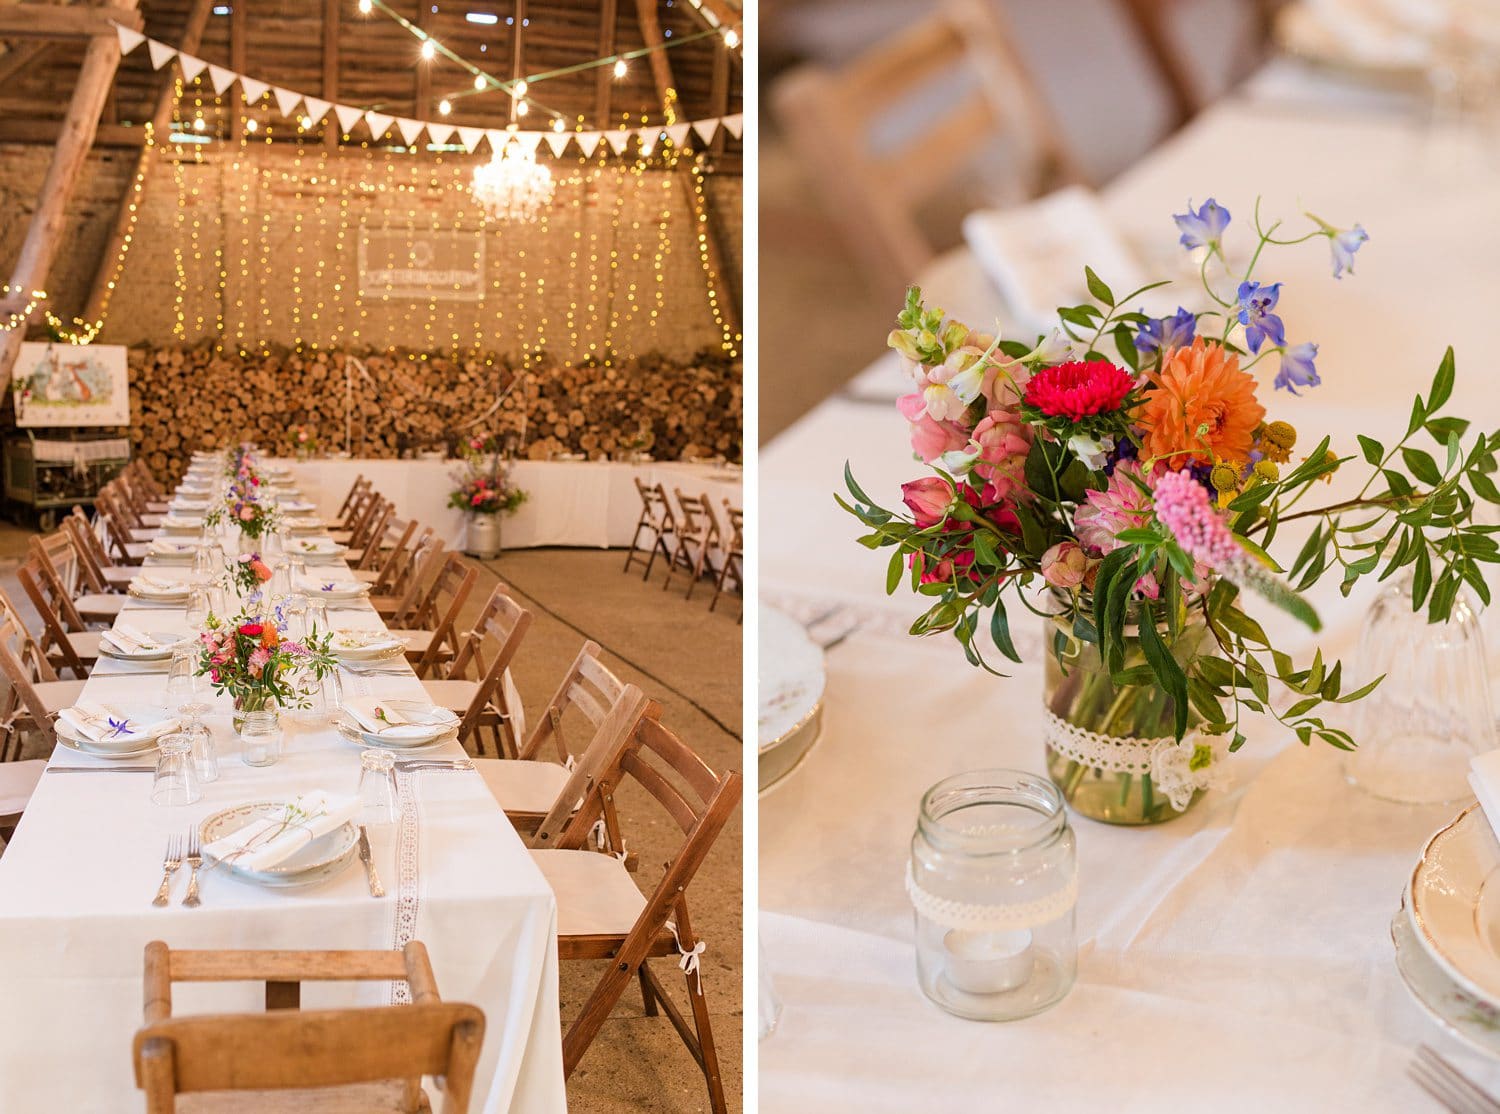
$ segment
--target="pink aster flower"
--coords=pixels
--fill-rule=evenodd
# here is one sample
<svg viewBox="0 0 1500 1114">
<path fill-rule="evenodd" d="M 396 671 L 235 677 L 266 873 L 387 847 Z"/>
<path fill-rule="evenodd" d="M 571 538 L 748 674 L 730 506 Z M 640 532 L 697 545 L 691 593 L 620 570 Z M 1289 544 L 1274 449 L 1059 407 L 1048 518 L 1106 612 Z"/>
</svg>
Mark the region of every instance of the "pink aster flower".
<svg viewBox="0 0 1500 1114">
<path fill-rule="evenodd" d="M 1170 530 L 1184 551 L 1209 568 L 1222 568 L 1240 563 L 1245 558 L 1245 551 L 1235 540 L 1225 520 L 1214 508 L 1208 491 L 1186 470 L 1164 473 L 1156 482 L 1154 490 L 1157 519 Z"/>
<path fill-rule="evenodd" d="M 1122 530 L 1148 525 L 1152 516 L 1152 500 L 1129 477 L 1141 478 L 1139 467 L 1135 462 L 1121 462 L 1116 468 L 1105 491 L 1089 491 L 1085 493 L 1087 504 L 1078 507 L 1074 519 L 1075 530 L 1079 543 L 1093 556 L 1103 556 L 1120 547 L 1116 537 Z"/>
</svg>

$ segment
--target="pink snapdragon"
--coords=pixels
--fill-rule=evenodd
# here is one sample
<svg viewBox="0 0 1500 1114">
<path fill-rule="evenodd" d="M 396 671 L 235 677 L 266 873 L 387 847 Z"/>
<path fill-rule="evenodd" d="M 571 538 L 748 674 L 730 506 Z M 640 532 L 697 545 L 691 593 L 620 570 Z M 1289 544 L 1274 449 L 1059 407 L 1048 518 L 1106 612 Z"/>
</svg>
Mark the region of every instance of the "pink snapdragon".
<svg viewBox="0 0 1500 1114">
<path fill-rule="evenodd" d="M 910 424 L 911 445 L 914 453 L 925 463 L 930 463 L 948 452 L 962 449 L 968 441 L 969 433 L 965 428 L 950 421 L 938 421 L 927 415 L 922 394 L 912 394 L 897 399 L 897 407 Z"/>
<path fill-rule="evenodd" d="M 1184 551 L 1209 568 L 1223 568 L 1243 562 L 1245 551 L 1235 540 L 1225 520 L 1214 508 L 1208 491 L 1186 470 L 1164 473 L 1157 481 L 1154 489 L 1156 517 L 1172 534 Z"/>
<path fill-rule="evenodd" d="M 978 452 L 978 458 L 973 467 L 973 474 L 985 481 L 981 496 L 986 505 L 999 503 L 1025 494 L 1027 490 L 1025 480 L 1025 461 L 1031 445 L 1031 431 L 1012 411 L 996 410 L 987 415 L 976 427 L 968 445 L 969 452 Z"/>
</svg>

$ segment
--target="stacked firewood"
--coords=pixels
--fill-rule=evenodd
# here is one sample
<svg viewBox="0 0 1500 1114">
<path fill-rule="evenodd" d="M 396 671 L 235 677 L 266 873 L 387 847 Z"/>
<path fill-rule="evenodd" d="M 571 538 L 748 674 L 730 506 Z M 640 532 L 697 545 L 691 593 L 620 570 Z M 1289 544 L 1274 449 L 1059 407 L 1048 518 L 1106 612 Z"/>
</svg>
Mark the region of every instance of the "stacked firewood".
<svg viewBox="0 0 1500 1114">
<path fill-rule="evenodd" d="M 685 364 L 654 355 L 603 363 L 562 364 L 543 360 L 527 368 L 496 358 L 451 358 L 404 351 L 361 354 L 352 363 L 344 351 L 324 350 L 241 356 L 204 346 L 130 349 L 131 436 L 135 452 L 164 480 L 195 450 L 251 439 L 270 452 L 292 452 L 298 429 L 307 429 L 321 452 L 344 450 L 346 399 L 351 415 L 349 449 L 354 456 L 396 457 L 452 451 L 474 436 L 496 436 L 507 453 L 544 460 L 564 453 L 611 460 L 646 451 L 659 460 L 720 456 L 739 460 L 742 434 L 742 368 L 739 362 L 706 353 Z"/>
</svg>

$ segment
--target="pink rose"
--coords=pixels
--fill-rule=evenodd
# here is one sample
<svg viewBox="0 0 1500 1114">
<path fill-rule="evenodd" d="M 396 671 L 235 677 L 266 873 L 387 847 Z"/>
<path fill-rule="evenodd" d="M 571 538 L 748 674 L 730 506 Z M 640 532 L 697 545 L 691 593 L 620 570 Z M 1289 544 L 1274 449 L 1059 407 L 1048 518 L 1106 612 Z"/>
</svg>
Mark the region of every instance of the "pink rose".
<svg viewBox="0 0 1500 1114">
<path fill-rule="evenodd" d="M 969 451 L 978 451 L 980 457 L 973 468 L 973 474 L 986 482 L 982 494 L 984 504 L 990 505 L 1025 493 L 1025 461 L 1031 445 L 1029 428 L 1010 412 L 996 409 L 977 425 L 968 444 Z"/>
<path fill-rule="evenodd" d="M 925 402 L 921 393 L 900 397 L 897 401 L 898 409 L 909 422 L 912 450 L 926 463 L 930 463 L 946 452 L 961 449 L 967 443 L 968 435 L 962 427 L 952 422 L 934 420 L 925 414 Z"/>
<path fill-rule="evenodd" d="M 924 529 L 944 520 L 954 495 L 946 482 L 937 477 L 929 477 L 902 484 L 902 498 L 907 507 L 912 511 L 917 526 Z"/>
<path fill-rule="evenodd" d="M 482 491 L 474 493 L 470 501 L 472 506 L 480 506 L 484 501 L 484 495 Z"/>
<path fill-rule="evenodd" d="M 1047 583 L 1055 587 L 1069 589 L 1076 588 L 1084 582 L 1088 569 L 1088 559 L 1077 542 L 1065 541 L 1052 546 L 1042 555 L 1040 565 L 1042 576 Z"/>
<path fill-rule="evenodd" d="M 241 520 L 248 521 L 252 520 L 254 517 L 254 511 L 252 507 L 246 505 L 240 512 L 239 516 Z"/>
<path fill-rule="evenodd" d="M 955 570 L 961 578 L 968 573 L 974 561 L 974 553 L 970 550 L 960 550 L 933 563 L 925 566 L 920 576 L 920 583 L 946 583 L 954 580 Z M 913 554 L 908 563 L 916 559 L 920 554 Z"/>
</svg>

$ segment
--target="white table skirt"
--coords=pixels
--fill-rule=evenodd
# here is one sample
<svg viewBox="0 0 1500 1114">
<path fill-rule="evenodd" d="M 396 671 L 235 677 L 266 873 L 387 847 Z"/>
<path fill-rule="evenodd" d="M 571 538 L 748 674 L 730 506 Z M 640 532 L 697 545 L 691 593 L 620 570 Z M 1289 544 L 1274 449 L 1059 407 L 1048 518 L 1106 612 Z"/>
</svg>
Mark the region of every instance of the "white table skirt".
<svg viewBox="0 0 1500 1114">
<path fill-rule="evenodd" d="M 1025 1021 L 990 1025 L 956 1020 L 925 1001 L 915 983 L 912 910 L 901 883 L 920 796 L 934 781 L 960 771 L 1002 765 L 1042 772 L 1040 631 L 1017 628 L 1029 661 L 1004 681 L 970 668 L 949 636 L 917 641 L 899 633 L 922 608 L 911 595 L 882 596 L 886 553 L 854 545 L 860 524 L 829 509 L 847 458 L 870 495 L 898 507 L 900 483 L 925 473 L 909 456 L 904 423 L 889 404 L 902 385 L 894 362 L 886 359 L 769 445 L 759 458 L 762 596 L 808 618 L 839 602 L 864 625 L 829 655 L 823 736 L 802 767 L 760 800 L 760 902 L 764 957 L 785 1008 L 777 1031 L 758 1046 L 762 1111 L 951 1109 L 1167 1111 L 1412 1111 L 1431 1105 L 1403 1072 L 1417 1043 L 1432 1043 L 1500 1090 L 1500 1069 L 1468 1055 L 1426 1018 L 1399 981 L 1387 926 L 1425 838 L 1458 810 L 1387 806 L 1346 785 L 1331 749 L 1299 747 L 1274 725 L 1254 724 L 1234 765 L 1237 787 L 1158 829 L 1123 829 L 1075 819 L 1081 873 L 1078 984 L 1058 1007 Z M 1500 166 L 1476 150 L 1459 171 L 1433 172 L 1425 136 L 1400 121 L 1230 104 L 1213 110 L 1105 192 L 1104 205 L 1130 240 L 1174 251 L 1170 214 L 1214 195 L 1234 213 L 1230 244 L 1241 243 L 1259 189 L 1267 216 L 1310 212 L 1370 231 L 1354 277 L 1332 282 L 1326 243 L 1268 252 L 1261 278 L 1286 281 L 1281 303 L 1291 341 L 1318 341 L 1323 385 L 1299 400 L 1271 389 L 1267 362 L 1260 397 L 1300 431 L 1299 454 L 1330 431 L 1341 454 L 1353 451 L 1356 430 L 1393 442 L 1403 429 L 1413 393 L 1425 392 L 1447 342 L 1456 344 L 1459 374 L 1451 411 L 1489 430 L 1500 424 L 1500 402 L 1487 361 L 1500 278 Z M 927 278 L 932 301 L 986 323 L 996 306 L 971 258 L 958 251 Z M 1328 628 L 1318 643 L 1346 657 L 1357 637 L 1370 594 L 1343 601 L 1327 588 L 1316 597 Z M 1352 464 L 1328 491 L 1333 499 L 1355 475 Z M 1286 648 L 1306 648 L 1311 640 L 1291 633 Z"/>
<path fill-rule="evenodd" d="M 633 478 L 664 486 L 675 509 L 677 488 L 689 496 L 708 495 L 723 530 L 728 530 L 723 503 L 742 508 L 740 471 L 707 464 L 672 462 L 632 464 L 594 461 L 564 462 L 516 461 L 511 466 L 512 481 L 529 495 L 515 514 L 501 517 L 502 544 L 507 548 L 554 546 L 613 548 L 629 547 L 642 508 Z M 447 505 L 462 465 L 453 461 L 362 459 L 321 459 L 292 463 L 300 488 L 318 501 L 321 514 L 335 514 L 358 474 L 371 478 L 376 490 L 395 503 L 397 515 L 432 526 L 448 546 L 461 546 L 465 541 L 466 515 Z"/>
<path fill-rule="evenodd" d="M 183 909 L 186 869 L 176 874 L 171 907 L 151 907 L 167 837 L 235 802 L 282 799 L 314 789 L 354 793 L 360 753 L 327 726 L 303 729 L 287 722 L 283 759 L 258 770 L 241 763 L 229 723 L 226 699 L 207 720 L 218 741 L 221 775 L 193 806 L 169 809 L 150 803 L 151 773 L 45 774 L 0 865 L 0 984 L 6 989 L 6 1008 L 0 1011 L 0 1110 L 116 1113 L 145 1107 L 132 1076 L 131 1037 L 141 1023 L 143 947 L 158 938 L 175 948 L 387 949 L 396 945 L 398 905 L 404 890 L 416 913 L 413 937 L 427 944 L 438 986 L 445 999 L 478 1004 L 488 1020 L 471 1109 L 490 1113 L 566 1110 L 561 1054 L 555 899 L 528 852 L 476 771 L 415 774 L 418 815 L 415 875 L 402 875 L 394 826 L 370 830 L 375 860 L 388 896 L 371 899 L 359 863 L 310 890 L 272 892 L 209 870 L 201 875 L 203 906 Z M 85 700 L 165 703 L 165 676 L 103 658 L 86 685 Z M 174 987 L 174 1013 L 262 1009 L 258 985 Z M 390 985 L 309 985 L 303 1001 L 309 1007 L 387 1003 Z M 127 621 L 147 630 L 187 631 L 183 609 L 135 603 L 124 611 Z M 346 692 L 420 697 L 420 681 L 402 676 L 345 677 Z M 380 620 L 370 608 L 332 611 L 335 626 L 380 627 Z M 60 747 L 51 764 L 88 765 L 102 762 Z M 187 577 L 184 566 L 161 565 L 150 571 L 168 580 Z M 461 758 L 456 741 L 440 753 Z"/>
</svg>

